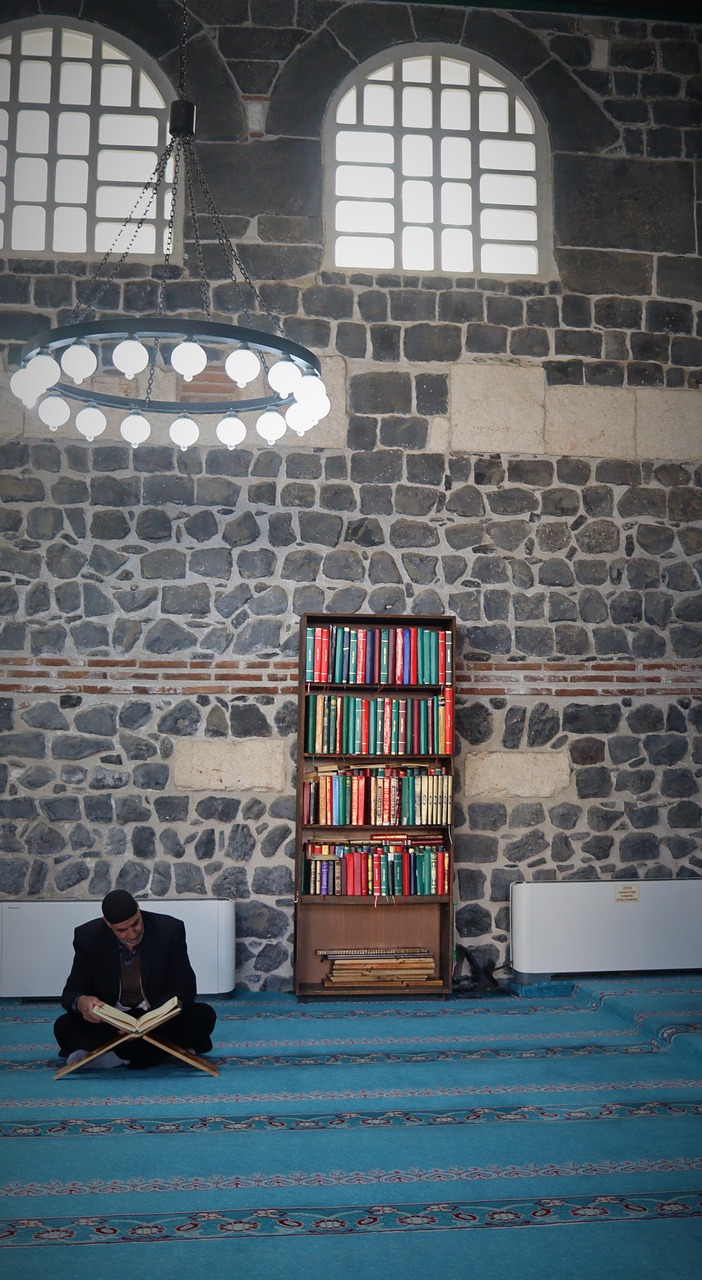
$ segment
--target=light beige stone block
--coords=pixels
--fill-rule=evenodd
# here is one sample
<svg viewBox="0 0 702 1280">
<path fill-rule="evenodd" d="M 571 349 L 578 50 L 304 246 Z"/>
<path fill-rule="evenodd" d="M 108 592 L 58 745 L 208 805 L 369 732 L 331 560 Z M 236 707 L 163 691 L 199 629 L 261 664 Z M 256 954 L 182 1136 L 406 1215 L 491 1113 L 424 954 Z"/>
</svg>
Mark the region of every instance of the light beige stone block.
<svg viewBox="0 0 702 1280">
<path fill-rule="evenodd" d="M 464 770 L 465 794 L 470 799 L 477 796 L 509 798 L 514 797 L 554 797 L 566 790 L 570 782 L 570 761 L 567 751 L 542 751 L 506 752 L 473 752 L 466 756 Z"/>
<path fill-rule="evenodd" d="M 347 413 L 347 370 L 345 360 L 340 356 L 321 357 L 321 372 L 331 404 L 330 414 L 301 438 L 288 431 L 282 442 L 288 447 L 305 447 L 346 448 L 348 422 Z"/>
<path fill-rule="evenodd" d="M 546 415 L 545 450 L 546 454 L 618 458 L 633 458 L 635 454 L 635 393 L 628 389 L 575 386 L 548 387 L 545 400 Z"/>
<path fill-rule="evenodd" d="M 205 791 L 224 792 L 231 791 L 282 792 L 286 786 L 286 762 L 285 747 L 282 740 L 249 738 L 230 741 L 204 741 L 190 738 L 174 741 L 173 774 L 175 785 L 185 791 Z"/>
<path fill-rule="evenodd" d="M 450 402 L 451 444 L 453 449 L 473 452 L 544 453 L 544 412 L 545 378 L 542 369 L 521 366 L 471 362 L 454 366 L 450 372 Z"/>
<path fill-rule="evenodd" d="M 648 388 L 636 390 L 636 458 L 684 461 L 699 461 L 702 457 L 702 390 Z"/>
</svg>

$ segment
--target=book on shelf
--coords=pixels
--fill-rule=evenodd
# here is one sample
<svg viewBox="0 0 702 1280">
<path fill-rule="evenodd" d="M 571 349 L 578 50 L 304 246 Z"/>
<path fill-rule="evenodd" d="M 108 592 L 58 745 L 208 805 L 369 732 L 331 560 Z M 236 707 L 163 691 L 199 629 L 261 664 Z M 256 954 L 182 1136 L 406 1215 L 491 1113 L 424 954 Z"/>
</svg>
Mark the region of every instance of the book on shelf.
<svg viewBox="0 0 702 1280">
<path fill-rule="evenodd" d="M 119 1030 L 125 1031 L 135 1036 L 140 1036 L 152 1031 L 177 1014 L 181 1008 L 181 1002 L 175 995 L 159 1006 L 148 1010 L 140 1017 L 136 1017 L 120 1009 L 105 1003 L 94 1006 L 93 1012 L 100 1020 L 109 1024 Z"/>
<path fill-rule="evenodd" d="M 449 629 L 439 626 L 407 625 L 358 626 L 332 623 L 328 625 L 309 624 L 305 633 L 304 664 L 306 682 L 323 683 L 379 685 L 442 685 L 452 680 L 453 672 L 452 636 Z"/>
</svg>

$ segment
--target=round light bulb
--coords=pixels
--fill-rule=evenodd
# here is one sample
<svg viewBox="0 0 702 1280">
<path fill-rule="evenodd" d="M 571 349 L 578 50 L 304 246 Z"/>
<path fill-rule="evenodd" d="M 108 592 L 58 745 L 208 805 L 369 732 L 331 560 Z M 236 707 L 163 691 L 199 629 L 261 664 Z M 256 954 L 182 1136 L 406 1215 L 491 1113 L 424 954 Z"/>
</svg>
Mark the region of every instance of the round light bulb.
<svg viewBox="0 0 702 1280">
<path fill-rule="evenodd" d="M 315 374 L 305 374 L 296 385 L 293 389 L 293 394 L 296 400 L 301 403 L 311 403 L 319 399 L 327 393 L 323 382 L 321 378 Z"/>
<path fill-rule="evenodd" d="M 188 415 L 183 415 L 174 420 L 169 429 L 169 435 L 173 442 L 183 451 L 198 440 L 199 436 L 199 428 L 196 422 Z"/>
<path fill-rule="evenodd" d="M 220 420 L 216 428 L 216 434 L 218 438 L 228 449 L 232 450 L 238 445 L 242 443 L 246 435 L 246 426 L 235 414 L 230 413 Z"/>
<path fill-rule="evenodd" d="M 151 426 L 147 419 L 142 415 L 134 412 L 126 416 L 120 425 L 120 431 L 123 438 L 135 448 L 149 438 L 151 431 Z"/>
<path fill-rule="evenodd" d="M 259 435 L 270 445 L 272 445 L 285 434 L 287 424 L 284 418 L 280 414 L 273 410 L 266 410 L 257 420 L 256 425 L 256 429 Z"/>
<path fill-rule="evenodd" d="M 112 358 L 114 366 L 129 380 L 145 368 L 149 360 L 149 353 L 147 349 L 140 341 L 133 339 L 125 339 L 115 347 Z"/>
<path fill-rule="evenodd" d="M 10 388 L 15 396 L 22 401 L 25 407 L 29 408 L 33 407 L 41 391 L 29 374 L 27 368 L 21 368 L 15 372 L 10 380 Z"/>
<path fill-rule="evenodd" d="M 242 388 L 255 379 L 260 371 L 260 360 L 254 351 L 247 347 L 241 347 L 230 353 L 225 362 L 225 372 L 238 386 Z"/>
<path fill-rule="evenodd" d="M 288 425 L 297 435 L 302 436 L 316 425 L 316 419 L 313 414 L 310 406 L 302 404 L 296 402 L 287 409 L 285 416 L 286 421 Z"/>
<path fill-rule="evenodd" d="M 97 367 L 97 358 L 89 346 L 83 342 L 78 342 L 66 347 L 61 357 L 61 368 L 78 385 L 93 374 Z"/>
<path fill-rule="evenodd" d="M 107 419 L 104 413 L 94 405 L 89 405 L 78 413 L 75 420 L 75 425 L 78 431 L 90 441 L 104 432 L 107 425 Z"/>
<path fill-rule="evenodd" d="M 302 373 L 299 366 L 289 359 L 281 359 L 271 366 L 267 374 L 269 385 L 282 397 L 286 397 L 292 393 L 295 386 L 301 381 Z"/>
<path fill-rule="evenodd" d="M 60 380 L 61 370 L 57 361 L 51 356 L 47 354 L 38 354 L 31 359 L 26 367 L 28 377 L 37 389 L 39 395 Z"/>
<path fill-rule="evenodd" d="M 59 394 L 52 394 L 42 400 L 38 408 L 38 416 L 50 429 L 54 430 L 67 422 L 70 416 L 70 409 L 65 400 Z"/>
<path fill-rule="evenodd" d="M 188 383 L 207 366 L 207 357 L 205 351 L 197 342 L 186 340 L 179 343 L 174 349 L 171 355 L 171 365 Z"/>
</svg>

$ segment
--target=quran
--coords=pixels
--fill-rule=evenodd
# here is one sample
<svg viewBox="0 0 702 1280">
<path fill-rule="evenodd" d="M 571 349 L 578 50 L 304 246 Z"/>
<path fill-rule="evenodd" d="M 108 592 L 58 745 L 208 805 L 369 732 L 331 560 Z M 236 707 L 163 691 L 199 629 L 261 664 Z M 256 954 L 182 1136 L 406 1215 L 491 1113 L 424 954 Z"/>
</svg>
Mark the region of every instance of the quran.
<svg viewBox="0 0 702 1280">
<path fill-rule="evenodd" d="M 179 998 L 174 996 L 161 1005 L 146 1012 L 140 1017 L 136 1017 L 122 1010 L 108 1004 L 103 1004 L 94 1007 L 93 1011 L 96 1017 L 120 1030 L 133 1035 L 140 1036 L 152 1031 L 178 1013 L 182 1007 Z"/>
</svg>

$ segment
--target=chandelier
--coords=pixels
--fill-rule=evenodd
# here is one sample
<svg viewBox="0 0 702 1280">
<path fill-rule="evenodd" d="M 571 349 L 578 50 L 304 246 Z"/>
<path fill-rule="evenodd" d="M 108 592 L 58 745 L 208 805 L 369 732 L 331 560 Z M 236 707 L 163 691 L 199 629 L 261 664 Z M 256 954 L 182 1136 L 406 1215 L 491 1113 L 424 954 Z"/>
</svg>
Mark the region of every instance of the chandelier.
<svg viewBox="0 0 702 1280">
<path fill-rule="evenodd" d="M 107 430 L 107 410 L 122 411 L 119 432 L 134 448 L 150 438 L 152 414 L 170 416 L 169 436 L 183 451 L 199 439 L 198 415 L 216 415 L 216 438 L 231 450 L 242 444 L 248 431 L 241 415 L 255 415 L 255 432 L 271 446 L 289 430 L 301 437 L 327 415 L 331 407 L 316 355 L 286 337 L 281 323 L 263 300 L 226 232 L 195 150 L 196 107 L 185 91 L 188 19 L 187 0 L 177 0 L 181 8 L 178 95 L 169 108 L 169 141 L 131 211 L 92 276 L 84 299 L 75 307 L 66 325 L 41 330 L 24 345 L 21 366 L 10 379 L 10 390 L 54 432 L 71 419 L 71 401 L 78 406 L 73 425 L 90 442 Z M 151 317 L 98 319 L 97 306 L 122 266 L 166 183 L 171 186 L 156 314 Z M 185 318 L 166 315 L 165 289 L 172 257 L 178 198 L 183 187 L 192 224 L 202 301 L 202 314 Z M 246 326 L 213 320 L 197 211 L 198 191 L 214 230 L 229 282 L 233 283 Z M 197 375 L 214 368 L 223 398 L 215 400 L 198 391 Z M 166 381 L 176 389 L 172 399 L 158 399 L 154 393 Z M 252 311 L 265 318 L 266 330 L 257 329 Z M 262 393 L 246 399 L 239 395 L 247 386 Z M 118 245 L 128 241 L 117 257 Z"/>
</svg>

